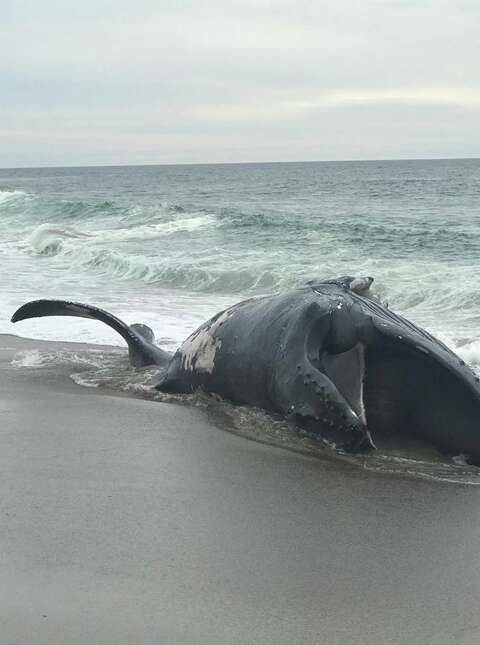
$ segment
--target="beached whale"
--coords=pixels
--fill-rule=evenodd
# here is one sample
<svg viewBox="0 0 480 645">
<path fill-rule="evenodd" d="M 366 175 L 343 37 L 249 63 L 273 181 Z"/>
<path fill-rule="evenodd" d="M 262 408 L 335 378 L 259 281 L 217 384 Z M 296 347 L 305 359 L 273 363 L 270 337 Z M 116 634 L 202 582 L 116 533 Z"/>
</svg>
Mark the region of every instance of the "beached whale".
<svg viewBox="0 0 480 645">
<path fill-rule="evenodd" d="M 219 395 L 235 403 L 253 405 L 284 415 L 296 423 L 342 444 L 350 451 L 372 449 L 376 435 L 390 433 L 412 434 L 426 439 L 447 453 L 467 455 L 472 463 L 480 463 L 480 380 L 460 358 L 436 338 L 370 297 L 368 291 L 374 278 L 354 278 L 349 276 L 310 284 L 285 293 L 245 300 L 219 313 L 191 334 L 173 355 L 155 346 L 152 330 L 143 325 L 127 325 L 109 313 L 92 306 L 59 300 L 36 300 L 23 305 L 13 315 L 12 322 L 39 316 L 64 315 L 92 318 L 103 321 L 120 333 L 128 345 L 131 363 L 135 366 L 159 365 L 163 368 L 158 390 L 187 394 L 200 388 Z"/>
</svg>

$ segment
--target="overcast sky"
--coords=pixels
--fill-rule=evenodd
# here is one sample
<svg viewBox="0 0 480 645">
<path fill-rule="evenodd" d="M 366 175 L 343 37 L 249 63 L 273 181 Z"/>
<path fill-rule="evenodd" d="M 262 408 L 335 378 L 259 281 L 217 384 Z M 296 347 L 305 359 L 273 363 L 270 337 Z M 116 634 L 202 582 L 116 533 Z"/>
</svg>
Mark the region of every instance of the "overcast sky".
<svg viewBox="0 0 480 645">
<path fill-rule="evenodd" d="M 191 1 L 135 0 L 0 0 L 0 167 L 17 166 L 402 158 L 480 157 L 480 2 L 476 0 L 291 0 Z"/>
</svg>

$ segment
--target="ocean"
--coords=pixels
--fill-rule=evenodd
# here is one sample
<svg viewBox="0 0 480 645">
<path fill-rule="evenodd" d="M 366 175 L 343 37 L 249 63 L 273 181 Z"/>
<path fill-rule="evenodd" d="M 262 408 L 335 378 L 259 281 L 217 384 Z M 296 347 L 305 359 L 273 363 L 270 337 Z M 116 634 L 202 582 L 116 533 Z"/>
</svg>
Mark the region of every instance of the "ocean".
<svg viewBox="0 0 480 645">
<path fill-rule="evenodd" d="M 31 298 L 65 298 L 95 304 L 130 322 L 144 322 L 152 327 L 160 345 L 172 350 L 207 317 L 245 297 L 280 291 L 304 284 L 308 280 L 347 274 L 374 276 L 374 291 L 394 309 L 438 336 L 474 366 L 480 362 L 480 160 L 397 161 L 341 162 L 19 169 L 0 169 L 0 258 L 0 332 L 47 339 L 123 344 L 115 332 L 95 321 L 47 317 L 12 325 L 8 320 L 15 309 Z"/>
<path fill-rule="evenodd" d="M 108 327 L 94 320 L 54 317 L 10 323 L 11 314 L 28 299 L 63 298 L 98 305 L 130 323 L 144 322 L 153 328 L 158 344 L 171 352 L 201 323 L 222 309 L 247 297 L 286 290 L 312 280 L 348 274 L 374 276 L 373 292 L 394 310 L 436 335 L 476 369 L 480 370 L 480 159 L 464 160 L 386 161 L 18 169 L 0 169 L 0 331 L 37 339 L 123 345 L 123 340 Z M 99 352 L 27 352 L 14 358 L 13 366 L 67 371 L 80 385 L 118 388 L 144 394 L 157 379 L 155 371 L 135 372 L 128 367 L 125 351 Z M 376 453 L 360 464 L 373 470 L 413 471 L 426 477 L 479 483 L 479 470 L 461 463 L 454 465 L 403 447 Z M 295 436 L 282 423 L 258 412 L 226 405 L 220 410 L 231 430 L 251 438 L 314 452 L 310 438 Z M 209 406 L 201 396 L 195 403 Z"/>
</svg>

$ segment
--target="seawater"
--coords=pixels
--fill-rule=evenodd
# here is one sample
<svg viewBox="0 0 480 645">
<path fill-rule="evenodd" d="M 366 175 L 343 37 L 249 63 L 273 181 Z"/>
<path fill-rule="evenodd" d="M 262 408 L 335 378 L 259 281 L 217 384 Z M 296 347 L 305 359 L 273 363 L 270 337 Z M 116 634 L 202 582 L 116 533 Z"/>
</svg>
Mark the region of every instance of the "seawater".
<svg viewBox="0 0 480 645">
<path fill-rule="evenodd" d="M 13 325 L 8 320 L 15 309 L 31 298 L 64 298 L 88 302 L 110 310 L 128 322 L 144 322 L 152 326 L 161 345 L 173 350 L 191 330 L 217 311 L 245 297 L 289 289 L 310 280 L 350 273 L 375 276 L 374 290 L 396 310 L 436 334 L 474 366 L 480 363 L 480 160 L 439 160 L 431 161 L 395 161 L 28 169 L 0 170 L 0 331 L 40 338 L 122 344 L 121 339 L 107 327 L 89 320 L 44 318 Z"/>
<path fill-rule="evenodd" d="M 460 354 L 474 369 L 480 370 L 480 160 L 438 160 L 434 161 L 398 161 L 80 168 L 0 169 L 0 332 L 45 339 L 123 345 L 122 339 L 103 324 L 89 320 L 59 317 L 37 319 L 12 325 L 9 320 L 16 307 L 33 298 L 64 298 L 102 306 L 129 323 L 143 322 L 152 326 L 159 344 L 171 351 L 196 327 L 218 311 L 246 297 L 286 290 L 312 280 L 347 274 L 373 275 L 375 293 L 395 310 L 433 333 Z M 80 384 L 91 387 L 106 386 L 144 396 L 155 396 L 150 385 L 159 379 L 154 371 L 132 372 L 124 351 L 88 350 L 71 353 L 58 351 L 20 353 L 12 367 L 38 370 L 65 370 Z M 479 483 L 478 468 L 444 462 L 438 455 L 393 446 L 368 457 L 342 457 L 363 468 L 466 483 Z M 281 421 L 257 411 L 206 401 L 201 395 L 192 402 L 211 408 L 226 428 L 254 439 L 325 456 L 324 447 L 303 435 L 294 433 Z"/>
</svg>

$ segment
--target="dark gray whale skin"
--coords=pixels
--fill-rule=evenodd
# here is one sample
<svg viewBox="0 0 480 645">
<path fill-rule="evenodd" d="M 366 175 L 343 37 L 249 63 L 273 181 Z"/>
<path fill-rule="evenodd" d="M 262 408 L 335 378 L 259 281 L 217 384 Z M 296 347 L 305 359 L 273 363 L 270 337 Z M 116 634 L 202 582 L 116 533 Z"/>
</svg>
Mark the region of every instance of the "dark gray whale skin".
<svg viewBox="0 0 480 645">
<path fill-rule="evenodd" d="M 295 423 L 343 444 L 346 449 L 354 451 L 374 448 L 375 435 L 395 433 L 413 434 L 428 440 L 446 453 L 467 455 L 471 463 L 480 463 L 480 380 L 456 354 L 428 333 L 369 297 L 367 291 L 373 279 L 347 277 L 315 283 L 281 294 L 245 300 L 216 315 L 191 334 L 173 356 L 155 346 L 146 326 L 127 325 L 106 312 L 87 305 L 51 300 L 29 302 L 14 313 L 12 321 L 43 315 L 73 315 L 100 319 L 119 331 L 128 343 L 132 364 L 136 366 L 155 364 L 163 367 L 163 375 L 157 389 L 167 392 L 188 393 L 200 389 L 217 394 L 235 403 L 257 406 L 292 419 Z"/>
</svg>

